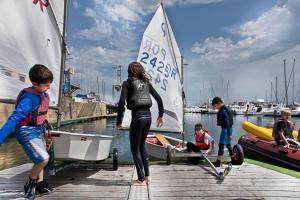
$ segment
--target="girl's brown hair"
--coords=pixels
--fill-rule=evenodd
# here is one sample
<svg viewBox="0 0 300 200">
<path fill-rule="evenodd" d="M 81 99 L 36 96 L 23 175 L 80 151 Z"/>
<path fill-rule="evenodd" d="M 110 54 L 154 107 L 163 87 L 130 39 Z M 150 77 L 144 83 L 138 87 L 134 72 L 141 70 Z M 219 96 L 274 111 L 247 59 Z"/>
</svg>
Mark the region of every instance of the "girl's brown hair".
<svg viewBox="0 0 300 200">
<path fill-rule="evenodd" d="M 149 83 L 149 78 L 148 78 L 145 70 L 142 65 L 138 62 L 134 61 L 135 62 L 131 62 L 128 67 L 128 77 L 135 77 L 139 79 L 144 81 L 145 83 Z"/>
</svg>

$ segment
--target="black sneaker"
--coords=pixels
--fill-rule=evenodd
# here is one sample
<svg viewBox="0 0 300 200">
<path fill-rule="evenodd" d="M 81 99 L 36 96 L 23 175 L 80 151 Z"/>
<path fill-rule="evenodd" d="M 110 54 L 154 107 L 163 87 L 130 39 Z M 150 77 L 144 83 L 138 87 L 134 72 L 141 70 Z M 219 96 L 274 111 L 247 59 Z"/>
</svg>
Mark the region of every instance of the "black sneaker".
<svg viewBox="0 0 300 200">
<path fill-rule="evenodd" d="M 44 180 L 42 181 L 37 183 L 36 194 L 40 196 L 45 195 L 52 192 L 53 190 L 53 188 L 49 187 L 49 186 L 46 180 Z"/>
<path fill-rule="evenodd" d="M 36 192 L 37 180 L 31 179 L 29 176 L 29 180 L 25 183 L 24 188 L 24 197 L 25 199 L 34 200 L 36 195 Z"/>
<path fill-rule="evenodd" d="M 217 160 L 211 163 L 216 167 L 221 167 L 222 165 L 221 161 Z"/>
</svg>

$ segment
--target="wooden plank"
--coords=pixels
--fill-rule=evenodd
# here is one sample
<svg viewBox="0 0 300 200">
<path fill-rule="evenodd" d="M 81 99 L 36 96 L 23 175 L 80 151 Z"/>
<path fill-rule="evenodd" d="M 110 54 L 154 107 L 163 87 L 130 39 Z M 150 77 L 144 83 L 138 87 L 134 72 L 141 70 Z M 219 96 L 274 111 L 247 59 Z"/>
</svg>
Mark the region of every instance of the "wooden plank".
<svg viewBox="0 0 300 200">
<path fill-rule="evenodd" d="M 232 190 L 222 191 L 217 190 L 209 191 L 205 190 L 199 191 L 198 190 L 192 191 L 160 191 L 162 192 L 152 190 L 152 193 L 153 197 L 159 196 L 172 197 L 177 197 L 181 196 L 188 197 L 221 197 L 225 196 L 228 197 L 255 197 L 253 196 L 262 197 L 283 197 L 281 198 L 288 197 L 300 197 L 300 192 L 280 191 L 271 191 L 273 192 L 267 191 L 258 191 L 240 190 L 230 189 Z"/>
<path fill-rule="evenodd" d="M 218 180 L 213 174 L 207 166 L 174 164 L 170 166 L 156 165 L 151 166 L 151 182 L 150 186 L 153 199 L 287 199 L 285 198 L 295 199 L 300 196 L 300 179 L 294 178 L 290 176 L 249 164 L 245 164 L 241 166 L 234 167 L 228 176 L 223 180 Z"/>
<path fill-rule="evenodd" d="M 89 166 L 71 166 L 62 170 L 55 175 L 49 177 L 49 184 L 55 189 L 52 193 L 38 199 L 41 199 L 91 199 L 125 199 L 129 187 L 128 183 L 131 179 L 130 173 L 132 172 L 132 166 L 120 166 L 118 171 L 112 171 L 110 167 L 92 164 Z M 23 199 L 23 187 L 32 165 L 27 165 L 0 171 L 0 199 L 14 199 L 19 198 Z"/>
<path fill-rule="evenodd" d="M 229 175 L 223 180 L 218 180 L 207 166 L 192 165 L 174 164 L 169 166 L 163 165 L 150 165 L 151 181 L 148 187 L 129 186 L 128 182 L 133 179 L 137 179 L 136 172 L 132 166 L 120 166 L 118 171 L 112 171 L 110 165 L 83 165 L 73 166 L 64 169 L 55 175 L 49 177 L 49 182 L 56 190 L 52 193 L 38 199 L 56 199 L 60 200 L 77 199 L 142 199 L 140 200 L 149 199 L 160 200 L 170 199 L 174 200 L 195 199 L 285 199 L 299 199 L 300 195 L 300 179 L 296 178 L 250 164 L 246 164 L 233 168 Z M 28 175 L 32 165 L 26 165 L 0 171 L 0 199 L 22 199 L 23 195 L 23 186 Z"/>
<path fill-rule="evenodd" d="M 239 199 L 252 200 L 283 200 L 282 197 L 249 197 L 245 198 L 229 197 L 222 197 L 221 199 L 224 200 L 235 200 Z M 203 199 L 216 200 L 220 200 L 220 198 L 221 197 L 211 197 L 207 198 L 203 197 L 202 198 L 196 197 L 172 197 L 172 200 L 196 200 Z M 155 200 L 170 200 L 170 198 L 168 197 L 155 197 Z M 283 199 L 286 200 L 297 200 L 300 198 L 297 198 L 287 197 Z"/>
<path fill-rule="evenodd" d="M 128 200 L 148 200 L 148 192 L 147 185 L 145 186 L 130 186 L 130 194 Z M 136 169 L 134 166 L 134 173 L 132 177 L 132 180 L 134 180 L 138 179 Z"/>
</svg>

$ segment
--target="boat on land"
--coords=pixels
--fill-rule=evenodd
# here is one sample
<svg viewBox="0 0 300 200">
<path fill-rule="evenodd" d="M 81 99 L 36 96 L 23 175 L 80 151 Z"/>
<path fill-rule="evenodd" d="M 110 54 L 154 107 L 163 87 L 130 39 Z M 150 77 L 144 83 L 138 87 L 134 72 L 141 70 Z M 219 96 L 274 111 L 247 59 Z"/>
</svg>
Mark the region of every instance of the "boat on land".
<svg viewBox="0 0 300 200">
<path fill-rule="evenodd" d="M 243 125 L 244 130 L 248 132 L 249 134 L 240 137 L 238 142 L 242 147 L 246 151 L 253 152 L 267 157 L 300 170 L 300 147 L 296 145 L 292 145 L 288 148 L 284 148 L 282 145 L 278 145 L 274 140 L 272 136 L 272 129 L 257 126 L 249 122 L 245 122 Z M 293 135 L 295 137 L 297 133 L 294 131 Z"/>
<path fill-rule="evenodd" d="M 148 151 L 150 155 L 158 159 L 162 160 L 166 160 L 166 163 L 169 164 L 173 161 L 178 160 L 187 160 L 187 158 L 194 157 L 199 157 L 203 159 L 205 159 L 207 156 L 212 157 L 216 157 L 217 155 L 216 153 L 211 151 L 211 149 L 206 150 L 202 150 L 200 153 L 196 152 L 187 152 L 187 150 L 186 146 L 187 142 L 176 138 L 159 134 L 155 134 L 153 135 L 149 135 L 146 140 L 146 146 Z M 234 164 L 239 165 L 243 163 L 244 157 L 243 151 L 241 146 L 237 144 L 233 146 L 233 151 L 235 156 L 234 159 Z"/>
<path fill-rule="evenodd" d="M 51 86 L 50 92 L 50 106 L 57 111 L 57 128 L 60 128 L 61 116 L 66 53 L 67 49 L 66 38 L 67 0 L 62 0 L 40 1 L 22 1 L 12 0 L 10 1 L 1 1 L 0 5 L 0 10 L 3 20 L 1 20 L 0 45 L 0 101 L 6 103 L 14 103 L 17 96 L 16 92 L 31 85 L 27 75 L 30 68 L 37 63 L 47 66 L 52 71 L 55 78 Z M 53 132 L 53 143 L 54 155 L 50 155 L 52 161 L 57 159 L 62 160 L 97 161 L 105 159 L 113 154 L 116 162 L 113 169 L 117 169 L 117 152 L 116 148 L 111 154 L 110 152 L 113 136 L 107 136 L 92 134 L 67 132 L 58 130 Z M 12 87 L 5 87 L 10 84 Z M 50 163 L 49 163 L 50 166 L 56 166 Z M 22 37 L 19 36 L 22 31 Z M 15 10 L 15 12 L 10 11 Z"/>
</svg>

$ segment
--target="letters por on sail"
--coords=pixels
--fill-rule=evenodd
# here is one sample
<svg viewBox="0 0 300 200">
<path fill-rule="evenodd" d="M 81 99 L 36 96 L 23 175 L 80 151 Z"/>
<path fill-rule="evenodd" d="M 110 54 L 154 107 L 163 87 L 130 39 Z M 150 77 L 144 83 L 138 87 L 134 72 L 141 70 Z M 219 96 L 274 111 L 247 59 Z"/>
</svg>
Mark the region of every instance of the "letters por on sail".
<svg viewBox="0 0 300 200">
<path fill-rule="evenodd" d="M 64 0 L 59 0 L 4 0 L 0 2 L 0 99 L 9 100 L 14 100 L 19 92 L 22 88 L 30 86 L 30 81 L 28 75 L 29 69 L 35 64 L 42 64 L 48 67 L 53 73 L 54 77 L 54 81 L 51 87 L 50 94 L 51 98 L 50 105 L 56 106 L 58 102 L 60 69 L 61 65 L 62 31 L 64 11 Z"/>
<path fill-rule="evenodd" d="M 150 130 L 157 131 L 179 132 L 183 132 L 183 111 L 182 88 L 182 84 L 181 79 L 182 75 L 181 66 L 181 55 L 172 30 L 168 19 L 162 5 L 160 5 L 146 29 L 143 36 L 138 56 L 137 61 L 141 63 L 148 73 L 151 83 L 163 99 L 164 107 L 164 126 L 158 129 L 156 126 L 156 121 L 158 114 L 158 108 L 155 100 L 153 100 L 153 105 L 151 109 L 152 117 L 153 118 Z M 124 127 L 129 127 L 131 118 L 131 112 L 126 109 L 122 125 Z"/>
</svg>

